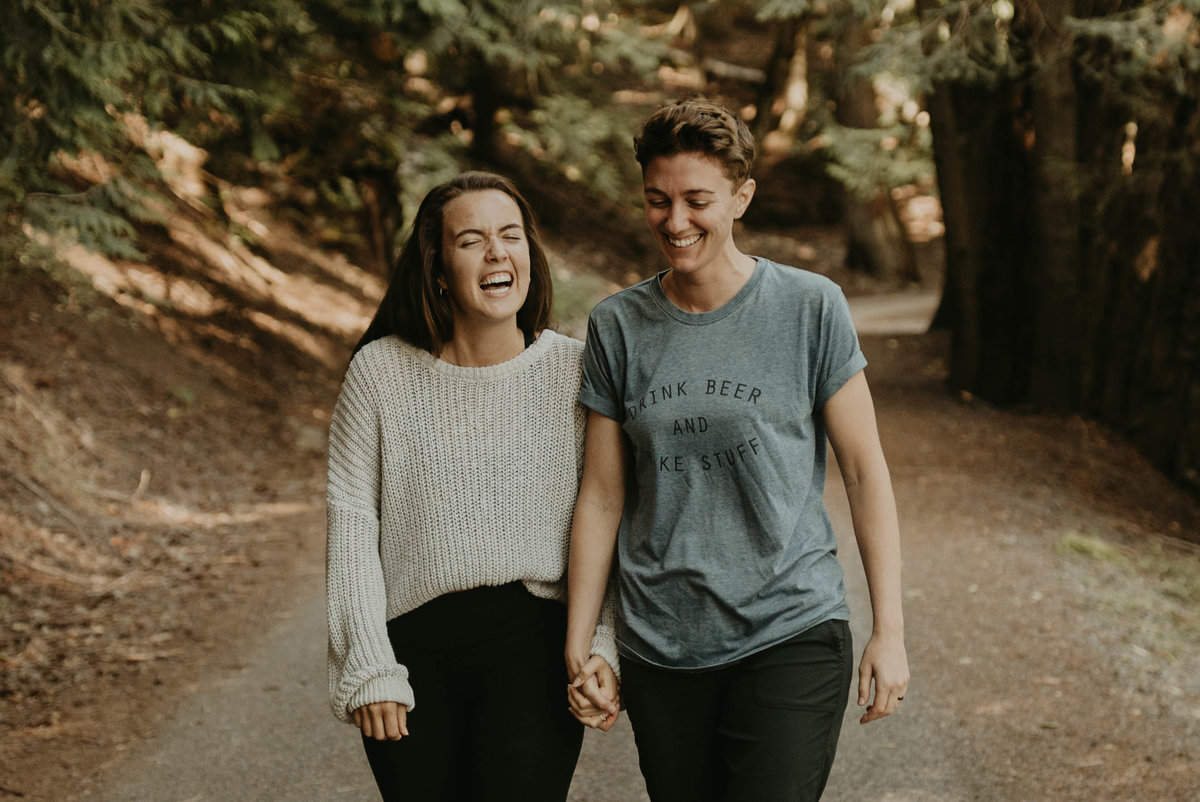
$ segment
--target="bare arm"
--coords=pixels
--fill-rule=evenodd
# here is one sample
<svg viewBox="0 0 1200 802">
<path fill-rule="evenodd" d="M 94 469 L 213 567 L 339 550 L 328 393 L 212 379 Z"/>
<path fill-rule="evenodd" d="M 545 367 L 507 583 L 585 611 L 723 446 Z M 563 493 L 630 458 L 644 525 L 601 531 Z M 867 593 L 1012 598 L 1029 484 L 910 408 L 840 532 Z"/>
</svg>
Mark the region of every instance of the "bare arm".
<svg viewBox="0 0 1200 802">
<path fill-rule="evenodd" d="M 568 572 L 568 612 L 566 664 L 574 685 L 599 707 L 609 710 L 613 722 L 617 706 L 610 699 L 599 695 L 599 688 L 592 685 L 596 682 L 596 659 L 590 655 L 591 642 L 608 582 L 625 495 L 626 448 L 619 422 L 589 410 L 586 428 L 584 469 L 573 521 Z"/>
<path fill-rule="evenodd" d="M 890 477 L 880 444 L 873 405 L 865 375 L 860 371 L 831 397 L 821 411 L 846 489 L 855 533 L 869 589 L 873 618 L 872 635 L 864 651 L 859 670 L 858 705 L 866 705 L 871 696 L 871 684 L 874 683 L 874 699 L 860 720 L 864 724 L 892 713 L 905 693 L 910 677 L 904 643 L 901 585 L 901 562 L 899 525 Z"/>
</svg>

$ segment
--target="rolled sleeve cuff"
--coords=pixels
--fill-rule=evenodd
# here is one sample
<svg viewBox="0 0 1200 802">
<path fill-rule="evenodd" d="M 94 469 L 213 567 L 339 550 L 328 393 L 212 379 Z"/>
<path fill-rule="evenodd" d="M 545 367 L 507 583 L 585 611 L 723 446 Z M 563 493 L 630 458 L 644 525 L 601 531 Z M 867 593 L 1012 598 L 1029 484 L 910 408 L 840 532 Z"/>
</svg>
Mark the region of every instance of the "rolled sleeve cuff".
<svg viewBox="0 0 1200 802">
<path fill-rule="evenodd" d="M 402 668 L 399 672 L 383 676 L 378 676 L 367 680 L 352 694 L 343 709 L 335 711 L 340 719 L 348 723 L 353 723 L 352 712 L 356 709 L 374 703 L 390 701 L 405 705 L 410 711 L 415 707 L 414 695 L 407 678 L 407 671 Z"/>
<path fill-rule="evenodd" d="M 620 677 L 620 666 L 615 637 L 615 632 L 609 627 L 600 624 L 596 630 L 591 644 L 590 653 L 604 658 L 619 680 Z"/>
</svg>

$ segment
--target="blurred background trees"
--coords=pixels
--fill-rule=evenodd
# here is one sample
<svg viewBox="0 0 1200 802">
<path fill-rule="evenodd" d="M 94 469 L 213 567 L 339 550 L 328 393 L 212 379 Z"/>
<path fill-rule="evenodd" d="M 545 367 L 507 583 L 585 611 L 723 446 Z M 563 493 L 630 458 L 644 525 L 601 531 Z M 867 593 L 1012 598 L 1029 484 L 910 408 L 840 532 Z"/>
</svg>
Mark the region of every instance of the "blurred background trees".
<svg viewBox="0 0 1200 802">
<path fill-rule="evenodd" d="M 1200 38 L 1197 0 L 1045 0 L 749 0 L 686 3 L 658 0 L 585 0 L 564 4 L 491 0 L 14 0 L 0 7 L 0 255 L 7 270 L 48 270 L 70 282 L 53 257 L 70 241 L 128 261 L 146 257 L 148 238 L 177 204 L 154 134 L 164 131 L 204 150 L 209 212 L 220 218 L 224 185 L 257 186 L 317 240 L 382 274 L 415 204 L 428 188 L 466 167 L 485 167 L 510 174 L 530 193 L 548 229 L 604 248 L 616 263 L 641 249 L 637 174 L 629 141 L 636 121 L 665 99 L 703 92 L 739 109 L 761 138 L 760 192 L 746 224 L 779 228 L 819 222 L 843 226 L 849 264 L 894 289 L 925 281 L 905 211 L 914 198 L 941 198 L 946 288 L 938 320 L 952 332 L 951 386 L 996 403 L 1084 413 L 1123 430 L 1175 478 L 1200 487 L 1200 240 L 1198 183 Z"/>
</svg>

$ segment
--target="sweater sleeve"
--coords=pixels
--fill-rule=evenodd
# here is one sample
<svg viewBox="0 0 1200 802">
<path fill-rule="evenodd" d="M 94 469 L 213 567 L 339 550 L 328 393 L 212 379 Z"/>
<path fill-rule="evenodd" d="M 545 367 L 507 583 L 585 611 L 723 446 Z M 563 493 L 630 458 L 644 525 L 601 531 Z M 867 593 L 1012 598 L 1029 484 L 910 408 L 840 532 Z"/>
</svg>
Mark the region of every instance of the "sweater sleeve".
<svg viewBox="0 0 1200 802">
<path fill-rule="evenodd" d="M 609 664 L 619 680 L 621 673 L 615 634 L 615 597 L 616 589 L 614 579 L 610 578 L 601 607 L 599 618 L 591 644 L 590 653 L 604 658 Z"/>
<path fill-rule="evenodd" d="M 414 707 L 414 700 L 406 668 L 395 661 L 386 626 L 386 590 L 379 549 L 380 525 L 379 513 L 381 446 L 380 413 L 361 352 L 347 372 L 330 424 L 327 496 L 327 551 L 326 578 L 329 638 L 327 654 L 330 702 L 335 716 L 350 724 L 352 710 L 373 702 L 392 701 Z"/>
</svg>

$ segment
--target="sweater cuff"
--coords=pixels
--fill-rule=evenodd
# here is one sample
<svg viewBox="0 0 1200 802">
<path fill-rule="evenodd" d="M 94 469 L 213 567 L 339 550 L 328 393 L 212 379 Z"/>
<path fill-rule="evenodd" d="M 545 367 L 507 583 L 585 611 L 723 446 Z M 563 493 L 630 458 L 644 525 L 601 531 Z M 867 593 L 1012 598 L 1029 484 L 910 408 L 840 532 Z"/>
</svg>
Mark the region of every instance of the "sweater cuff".
<svg viewBox="0 0 1200 802">
<path fill-rule="evenodd" d="M 340 719 L 348 723 L 353 723 L 352 711 L 356 709 L 373 703 L 390 701 L 405 705 L 410 711 L 415 707 L 414 694 L 406 676 L 392 675 L 380 676 L 367 680 L 351 696 L 345 708 L 337 712 Z"/>
<path fill-rule="evenodd" d="M 597 626 L 590 648 L 590 653 L 604 658 L 619 680 L 621 675 L 614 631 L 609 627 L 602 624 Z"/>
</svg>

